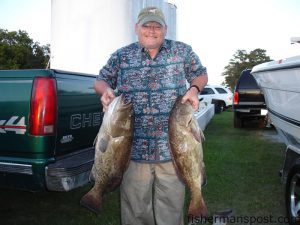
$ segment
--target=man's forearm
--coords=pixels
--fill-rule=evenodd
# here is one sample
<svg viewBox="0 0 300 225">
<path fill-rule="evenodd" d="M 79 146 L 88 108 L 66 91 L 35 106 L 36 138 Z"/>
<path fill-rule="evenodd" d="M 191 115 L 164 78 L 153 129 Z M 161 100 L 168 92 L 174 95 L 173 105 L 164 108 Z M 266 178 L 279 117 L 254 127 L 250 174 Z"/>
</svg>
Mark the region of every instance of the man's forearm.
<svg viewBox="0 0 300 225">
<path fill-rule="evenodd" d="M 208 77 L 205 73 L 204 75 L 199 76 L 193 79 L 190 85 L 190 86 L 195 85 L 199 88 L 199 89 L 201 92 L 207 83 L 208 81 Z"/>
</svg>

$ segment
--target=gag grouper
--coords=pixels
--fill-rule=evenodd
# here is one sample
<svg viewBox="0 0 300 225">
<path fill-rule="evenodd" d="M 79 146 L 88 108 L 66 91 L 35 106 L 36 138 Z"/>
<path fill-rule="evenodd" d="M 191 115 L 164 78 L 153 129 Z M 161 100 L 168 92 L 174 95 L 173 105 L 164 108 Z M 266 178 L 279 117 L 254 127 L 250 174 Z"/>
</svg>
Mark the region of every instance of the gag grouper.
<svg viewBox="0 0 300 225">
<path fill-rule="evenodd" d="M 95 181 L 93 188 L 80 199 L 80 204 L 92 211 L 98 214 L 100 213 L 102 205 L 102 197 L 104 192 L 113 190 L 120 185 L 124 173 L 128 166 L 130 159 L 133 136 L 133 123 L 134 119 L 132 103 L 125 103 L 125 99 L 123 95 L 120 95 L 112 101 L 104 115 L 102 124 L 95 140 L 95 153 L 94 164 L 92 168 L 92 176 Z"/>
<path fill-rule="evenodd" d="M 170 113 L 169 122 L 169 141 L 174 165 L 178 174 L 189 189 L 191 195 L 188 213 L 189 215 L 206 217 L 208 213 L 201 191 L 201 186 L 205 178 L 204 177 L 205 172 L 204 169 L 202 141 L 204 137 L 202 130 L 200 128 L 194 115 L 194 110 L 192 106 L 189 102 L 181 103 L 183 97 L 179 95 Z"/>
</svg>

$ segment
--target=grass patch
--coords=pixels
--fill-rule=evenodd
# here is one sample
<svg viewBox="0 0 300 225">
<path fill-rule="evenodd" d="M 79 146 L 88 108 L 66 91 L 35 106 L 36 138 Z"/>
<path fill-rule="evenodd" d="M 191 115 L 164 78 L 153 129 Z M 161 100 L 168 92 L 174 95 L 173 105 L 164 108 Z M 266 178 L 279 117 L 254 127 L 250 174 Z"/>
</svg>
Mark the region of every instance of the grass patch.
<svg viewBox="0 0 300 225">
<path fill-rule="evenodd" d="M 208 185 L 203 189 L 203 193 L 207 206 L 211 213 L 228 208 L 233 208 L 235 220 L 239 217 L 245 218 L 244 222 L 248 219 L 253 218 L 259 220 L 255 224 L 285 224 L 276 221 L 285 215 L 283 187 L 277 172 L 282 168 L 284 156 L 285 144 L 265 139 L 261 136 L 262 132 L 272 132 L 277 133 L 269 128 L 260 129 L 255 127 L 255 123 L 244 129 L 233 129 L 233 116 L 231 111 L 227 111 L 221 114 L 216 114 L 205 130 L 206 141 L 204 143 L 204 157 L 207 169 Z M 240 222 L 231 224 L 248 224 Z M 259 222 L 264 218 L 264 223 Z"/>
<path fill-rule="evenodd" d="M 211 214 L 215 211 L 230 208 L 234 209 L 234 217 L 245 216 L 258 218 L 262 217 L 272 217 L 275 221 L 263 223 L 259 222 L 251 224 L 286 224 L 284 223 L 274 222 L 281 216 L 285 216 L 283 188 L 277 173 L 281 168 L 283 163 L 285 146 L 283 144 L 270 141 L 261 137 L 261 133 L 262 129 L 251 128 L 239 129 L 234 129 L 232 123 L 233 116 L 231 111 L 226 111 L 221 114 L 216 114 L 205 130 L 206 141 L 204 143 L 204 153 L 208 183 L 203 190 L 203 194 L 208 208 Z M 109 194 L 105 197 L 105 202 L 102 215 L 98 216 L 88 211 L 79 205 L 79 199 L 91 188 L 91 184 L 86 186 L 66 193 L 50 192 L 33 193 L 13 190 L 0 189 L 0 218 L 1 224 L 11 225 L 28 224 L 59 225 L 63 224 L 74 225 L 120 225 L 120 217 L 119 190 Z M 243 224 L 242 222 L 228 224 Z"/>
</svg>

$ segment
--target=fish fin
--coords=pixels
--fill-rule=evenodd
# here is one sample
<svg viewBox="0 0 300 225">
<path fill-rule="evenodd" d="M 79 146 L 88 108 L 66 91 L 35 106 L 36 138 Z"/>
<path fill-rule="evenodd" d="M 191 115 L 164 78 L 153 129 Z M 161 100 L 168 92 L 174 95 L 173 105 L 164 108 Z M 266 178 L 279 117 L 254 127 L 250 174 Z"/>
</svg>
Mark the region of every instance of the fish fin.
<svg viewBox="0 0 300 225">
<path fill-rule="evenodd" d="M 95 173 L 96 173 L 95 170 L 95 166 L 94 163 L 90 172 L 89 178 L 89 182 L 94 182 L 95 180 L 95 176 L 96 178 Z"/>
<path fill-rule="evenodd" d="M 107 139 L 102 138 L 100 141 L 100 144 L 99 149 L 102 151 L 100 152 L 105 152 L 107 148 L 109 140 Z"/>
<path fill-rule="evenodd" d="M 95 149 L 99 149 L 101 152 L 105 152 L 107 148 L 108 143 L 111 137 L 107 132 L 106 133 L 104 128 L 103 130 L 103 123 L 99 131 L 94 140 L 93 145 L 94 147 L 95 145 Z"/>
<path fill-rule="evenodd" d="M 202 176 L 201 177 L 201 186 L 203 187 L 207 185 L 207 179 L 205 167 L 203 167 L 201 171 Z"/>
<path fill-rule="evenodd" d="M 99 214 L 100 214 L 102 207 L 102 196 L 98 194 L 92 189 L 81 198 L 80 203 L 81 205 L 94 213 Z"/>
<path fill-rule="evenodd" d="M 202 142 L 206 141 L 205 140 L 205 137 L 203 132 L 201 128 L 199 127 L 200 134 Z"/>
<path fill-rule="evenodd" d="M 191 127 L 190 125 L 191 131 L 191 132 L 196 140 L 200 143 L 202 143 L 205 139 L 202 129 L 200 128 L 196 119 L 194 118 L 192 118 Z"/>
<path fill-rule="evenodd" d="M 98 133 L 95 138 L 93 144 L 93 146 L 95 146 L 97 142 L 99 134 L 100 133 Z"/>
<path fill-rule="evenodd" d="M 104 152 L 102 153 L 106 152 L 110 138 L 109 135 L 99 135 L 99 133 L 96 137 L 96 138 L 94 142 L 96 142 L 96 149 L 98 149 L 102 152 Z"/>
</svg>

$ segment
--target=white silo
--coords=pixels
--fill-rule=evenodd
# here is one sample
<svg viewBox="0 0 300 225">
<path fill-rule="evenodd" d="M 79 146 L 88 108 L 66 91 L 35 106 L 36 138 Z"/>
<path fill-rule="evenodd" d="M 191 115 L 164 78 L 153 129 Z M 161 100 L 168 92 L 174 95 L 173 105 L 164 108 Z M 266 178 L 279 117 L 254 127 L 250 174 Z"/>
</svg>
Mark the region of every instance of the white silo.
<svg viewBox="0 0 300 225">
<path fill-rule="evenodd" d="M 176 6 L 163 0 L 111 0 L 107 1 L 101 0 L 51 0 L 51 68 L 86 73 L 97 74 L 109 57 L 116 49 L 133 42 L 137 40 L 134 30 L 134 26 L 136 22 L 137 15 L 142 8 L 149 6 L 156 6 L 163 9 L 169 29 L 167 38 L 176 39 Z"/>
</svg>

